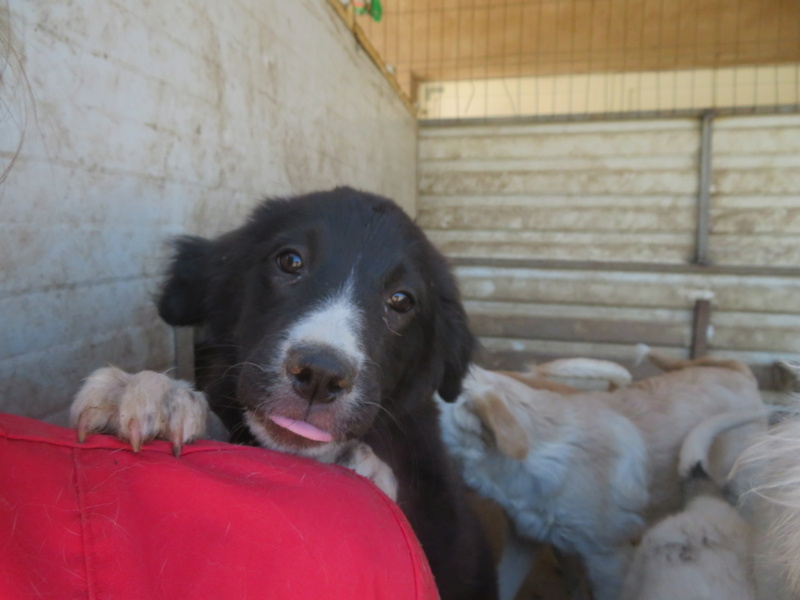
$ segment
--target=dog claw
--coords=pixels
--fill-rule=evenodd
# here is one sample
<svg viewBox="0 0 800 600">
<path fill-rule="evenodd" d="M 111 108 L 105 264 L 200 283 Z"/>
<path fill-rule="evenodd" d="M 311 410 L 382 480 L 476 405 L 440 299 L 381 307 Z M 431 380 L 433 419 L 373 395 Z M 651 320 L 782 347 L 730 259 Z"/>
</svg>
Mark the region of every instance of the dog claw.
<svg viewBox="0 0 800 600">
<path fill-rule="evenodd" d="M 88 414 L 85 412 L 80 414 L 77 430 L 77 437 L 79 443 L 84 443 L 87 436 L 88 428 L 88 422 L 89 418 Z"/>
<path fill-rule="evenodd" d="M 134 452 L 139 452 L 142 446 L 141 431 L 139 424 L 132 421 L 129 426 L 129 433 L 130 443 L 132 448 Z"/>
<path fill-rule="evenodd" d="M 205 432 L 208 404 L 204 394 L 194 390 L 190 384 L 184 381 L 170 379 L 167 375 L 151 371 L 129 374 L 112 367 L 97 370 L 92 374 L 76 396 L 70 409 L 70 419 L 76 430 L 77 443 L 83 443 L 89 435 L 100 432 L 114 436 L 135 452 L 139 451 L 153 439 L 167 440 L 171 445 L 173 454 L 179 458 L 184 446 Z"/>
<path fill-rule="evenodd" d="M 178 427 L 171 435 L 172 449 L 173 453 L 176 458 L 180 458 L 182 448 L 183 432 L 182 427 Z"/>
</svg>

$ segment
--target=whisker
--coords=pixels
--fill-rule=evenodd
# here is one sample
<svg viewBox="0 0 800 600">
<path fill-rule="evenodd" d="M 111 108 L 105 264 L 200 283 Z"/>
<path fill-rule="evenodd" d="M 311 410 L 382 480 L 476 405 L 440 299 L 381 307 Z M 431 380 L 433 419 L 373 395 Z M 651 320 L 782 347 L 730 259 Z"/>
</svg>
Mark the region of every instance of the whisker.
<svg viewBox="0 0 800 600">
<path fill-rule="evenodd" d="M 364 362 L 367 364 L 372 366 L 376 368 L 379 372 L 380 377 L 383 377 L 385 373 L 384 372 L 382 365 L 376 361 L 371 359 L 367 357 L 365 357 Z"/>
<path fill-rule="evenodd" d="M 382 318 L 382 319 L 388 330 L 393 334 L 399 337 L 403 337 L 403 334 L 394 330 L 390 325 L 387 318 L 383 317 Z"/>
<path fill-rule="evenodd" d="M 250 366 L 254 367 L 259 370 L 263 373 L 267 373 L 269 371 L 264 367 L 256 363 L 249 361 L 244 361 L 232 365 L 225 370 L 221 377 L 222 378 L 226 377 L 232 370 L 237 368 L 246 366 Z"/>
<path fill-rule="evenodd" d="M 394 414 L 385 407 L 379 403 L 370 401 L 363 401 L 362 403 L 367 406 L 374 406 L 378 408 L 383 414 L 388 415 L 395 424 L 400 432 L 407 438 L 408 438 L 407 432 L 404 426 Z"/>
</svg>

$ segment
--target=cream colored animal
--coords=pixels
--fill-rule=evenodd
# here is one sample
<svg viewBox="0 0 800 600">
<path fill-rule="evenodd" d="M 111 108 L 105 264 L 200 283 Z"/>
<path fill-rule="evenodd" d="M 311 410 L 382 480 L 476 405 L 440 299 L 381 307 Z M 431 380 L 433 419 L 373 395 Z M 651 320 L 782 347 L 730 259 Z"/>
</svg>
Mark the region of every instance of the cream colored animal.
<svg viewBox="0 0 800 600">
<path fill-rule="evenodd" d="M 756 531 L 755 558 L 756 595 L 759 600 L 794 600 L 800 597 L 800 411 L 758 438 L 743 454 L 736 468 L 754 473 L 755 485 L 743 498 L 745 513 L 750 515 Z M 800 410 L 800 398 L 798 398 L 795 410 Z"/>
<path fill-rule="evenodd" d="M 707 359 L 697 362 L 677 361 L 651 353 L 651 359 L 664 369 L 678 369 L 611 392 L 591 392 L 568 395 L 531 388 L 507 376 L 475 366 L 465 380 L 463 393 L 454 404 L 440 403 L 443 438 L 470 486 L 503 506 L 520 537 L 552 544 L 563 551 L 583 556 L 596 600 L 616 600 L 633 545 L 649 523 L 681 508 L 682 496 L 677 471 L 679 449 L 692 427 L 717 412 L 758 410 L 763 406 L 754 377 L 745 364 Z M 721 435 L 711 450 L 711 470 L 714 478 L 726 475 L 750 434 L 764 426 L 760 423 Z M 501 597 L 511 598 L 516 590 L 514 578 L 508 578 L 501 563 Z M 519 557 L 507 556 L 503 562 L 514 562 Z"/>
<path fill-rule="evenodd" d="M 722 487 L 706 474 L 708 451 L 713 441 L 720 433 L 766 417 L 766 411 L 722 413 L 708 419 L 693 429 L 682 446 L 678 468 L 688 504 L 682 511 L 667 517 L 648 529 L 636 549 L 626 573 L 620 600 L 755 600 L 752 548 L 753 528 L 723 496 Z"/>
<path fill-rule="evenodd" d="M 629 385 L 632 381 L 632 377 L 629 371 L 620 365 L 611 361 L 585 358 L 566 358 L 539 364 L 528 364 L 528 371 L 499 371 L 536 389 L 544 389 L 569 394 L 587 390 L 601 389 L 612 390 Z"/>
<path fill-rule="evenodd" d="M 750 546 L 752 539 L 751 527 L 732 506 L 719 497 L 702 495 L 691 499 L 685 510 L 666 518 L 647 531 L 633 558 L 619 600 L 754 600 Z"/>
</svg>

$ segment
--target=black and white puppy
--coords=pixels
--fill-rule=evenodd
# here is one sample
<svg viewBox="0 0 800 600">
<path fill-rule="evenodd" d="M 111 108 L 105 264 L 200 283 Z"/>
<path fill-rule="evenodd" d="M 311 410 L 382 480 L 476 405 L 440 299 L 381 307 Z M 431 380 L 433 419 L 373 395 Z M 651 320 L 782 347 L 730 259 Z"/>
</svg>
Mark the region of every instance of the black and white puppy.
<svg viewBox="0 0 800 600">
<path fill-rule="evenodd" d="M 443 257 L 408 216 L 391 200 L 346 188 L 293 198 L 267 200 L 258 206 L 243 226 L 212 240 L 195 237 L 180 237 L 158 305 L 161 317 L 173 326 L 203 326 L 206 338 L 198 352 L 198 384 L 236 441 L 331 462 L 348 463 L 348 455 L 367 446 L 389 467 L 397 479 L 397 499 L 422 543 L 443 599 L 495 598 L 495 576 L 490 551 L 441 440 L 434 392 L 447 401 L 456 400 L 475 345 L 454 279 Z M 154 435 L 173 440 L 177 447 L 198 433 L 197 418 L 179 405 L 195 407 L 198 399 L 176 384 L 134 421 L 130 419 L 154 394 L 128 394 L 126 374 L 118 375 L 117 391 L 110 393 L 97 378 L 77 399 L 72 412 L 81 432 L 110 429 L 136 444 Z M 108 397 L 137 397 L 134 409 L 108 408 Z"/>
</svg>

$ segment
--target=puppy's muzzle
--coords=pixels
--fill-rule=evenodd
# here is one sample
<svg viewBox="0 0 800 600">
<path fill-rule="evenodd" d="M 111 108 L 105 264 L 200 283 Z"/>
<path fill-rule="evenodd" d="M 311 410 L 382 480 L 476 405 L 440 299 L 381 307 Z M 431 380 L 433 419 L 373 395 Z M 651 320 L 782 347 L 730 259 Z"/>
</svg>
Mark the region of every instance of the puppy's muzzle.
<svg viewBox="0 0 800 600">
<path fill-rule="evenodd" d="M 322 346 L 300 346 L 289 349 L 285 363 L 285 370 L 295 392 L 299 396 L 311 404 L 317 403 L 322 404 L 332 402 L 352 390 L 357 374 L 357 368 L 355 364 L 340 352 L 333 348 Z"/>
</svg>

